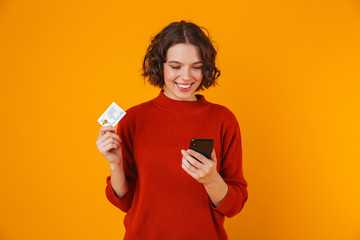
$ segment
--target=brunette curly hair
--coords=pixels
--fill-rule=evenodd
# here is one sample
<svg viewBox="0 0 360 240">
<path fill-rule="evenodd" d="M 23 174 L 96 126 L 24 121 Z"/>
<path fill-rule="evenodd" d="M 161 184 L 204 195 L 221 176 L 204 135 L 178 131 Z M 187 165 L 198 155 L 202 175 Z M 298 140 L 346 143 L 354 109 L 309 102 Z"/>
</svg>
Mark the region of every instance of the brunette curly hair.
<svg viewBox="0 0 360 240">
<path fill-rule="evenodd" d="M 142 74 L 141 74 L 144 78 L 148 78 L 148 82 L 152 85 L 163 88 L 165 84 L 164 81 L 163 68 L 166 61 L 166 55 L 169 48 L 174 44 L 183 43 L 192 44 L 198 47 L 203 64 L 202 68 L 203 78 L 201 84 L 196 91 L 206 89 L 213 85 L 217 84 L 217 79 L 220 75 L 220 72 L 215 65 L 216 51 L 212 43 L 213 43 L 206 28 L 197 25 L 193 23 L 182 20 L 183 21 L 171 23 L 167 26 L 151 40 L 151 44 L 148 46 L 146 54 L 143 61 Z M 203 28 L 207 34 L 202 31 Z"/>
</svg>

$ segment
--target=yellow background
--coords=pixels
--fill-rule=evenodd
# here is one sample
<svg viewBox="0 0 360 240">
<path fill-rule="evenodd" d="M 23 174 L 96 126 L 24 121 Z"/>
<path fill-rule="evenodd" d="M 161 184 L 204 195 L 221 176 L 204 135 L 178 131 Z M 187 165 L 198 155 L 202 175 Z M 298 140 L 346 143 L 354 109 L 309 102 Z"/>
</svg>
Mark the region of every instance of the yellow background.
<svg viewBox="0 0 360 240">
<path fill-rule="evenodd" d="M 0 94 L 1 98 L 0 239 L 121 239 L 124 233 L 123 222 L 124 214 L 111 205 L 105 197 L 105 180 L 109 172 L 108 162 L 98 151 L 95 144 L 100 126 L 96 121 L 113 100 L 125 109 L 157 96 L 160 91 L 145 83 L 140 76 L 142 59 L 151 37 L 172 21 L 189 20 L 207 28 L 218 46 L 218 64 L 222 73 L 218 86 L 202 93 L 210 101 L 225 105 L 236 114 L 242 131 L 244 158 L 244 173 L 249 185 L 249 199 L 243 211 L 235 217 L 225 221 L 230 239 L 360 239 L 360 165 L 359 142 L 360 42 L 360 1 L 337 0 L 253 1 L 89 1 L 19 1 L 1 0 L 0 5 Z"/>
</svg>

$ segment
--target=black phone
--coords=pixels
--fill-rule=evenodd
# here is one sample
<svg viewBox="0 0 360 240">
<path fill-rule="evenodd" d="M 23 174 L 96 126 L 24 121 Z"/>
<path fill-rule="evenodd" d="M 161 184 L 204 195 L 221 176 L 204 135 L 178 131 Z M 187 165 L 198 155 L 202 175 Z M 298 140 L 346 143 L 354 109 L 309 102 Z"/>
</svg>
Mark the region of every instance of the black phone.
<svg viewBox="0 0 360 240">
<path fill-rule="evenodd" d="M 190 145 L 189 149 L 191 149 L 195 151 L 200 153 L 209 159 L 211 158 L 211 154 L 213 149 L 214 141 L 213 139 L 192 139 L 190 143 Z M 199 161 L 199 160 L 194 157 L 195 159 Z"/>
</svg>

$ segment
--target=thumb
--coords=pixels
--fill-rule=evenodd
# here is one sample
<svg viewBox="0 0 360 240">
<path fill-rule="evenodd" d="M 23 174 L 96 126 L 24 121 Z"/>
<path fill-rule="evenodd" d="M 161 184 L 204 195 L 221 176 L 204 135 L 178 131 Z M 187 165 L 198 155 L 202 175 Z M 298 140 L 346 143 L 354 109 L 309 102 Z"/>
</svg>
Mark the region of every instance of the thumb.
<svg viewBox="0 0 360 240">
<path fill-rule="evenodd" d="M 214 160 L 212 161 L 217 162 L 216 153 L 214 148 L 211 154 L 211 160 Z"/>
</svg>

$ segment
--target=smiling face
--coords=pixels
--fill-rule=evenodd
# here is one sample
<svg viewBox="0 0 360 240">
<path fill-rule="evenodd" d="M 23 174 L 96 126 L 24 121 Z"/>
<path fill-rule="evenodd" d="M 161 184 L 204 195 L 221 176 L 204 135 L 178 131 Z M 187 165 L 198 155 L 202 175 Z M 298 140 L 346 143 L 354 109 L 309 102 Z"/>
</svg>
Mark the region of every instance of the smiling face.
<svg viewBox="0 0 360 240">
<path fill-rule="evenodd" d="M 175 100 L 190 101 L 196 101 L 195 91 L 199 86 L 203 78 L 202 69 L 203 63 L 202 63 L 199 50 L 197 46 L 190 44 L 186 44 L 180 43 L 172 46 L 168 49 L 166 59 L 167 60 L 164 64 L 164 79 L 165 85 L 164 94 L 168 97 Z"/>
</svg>

